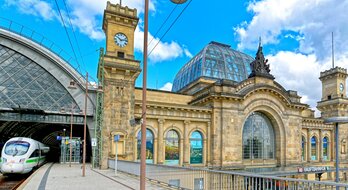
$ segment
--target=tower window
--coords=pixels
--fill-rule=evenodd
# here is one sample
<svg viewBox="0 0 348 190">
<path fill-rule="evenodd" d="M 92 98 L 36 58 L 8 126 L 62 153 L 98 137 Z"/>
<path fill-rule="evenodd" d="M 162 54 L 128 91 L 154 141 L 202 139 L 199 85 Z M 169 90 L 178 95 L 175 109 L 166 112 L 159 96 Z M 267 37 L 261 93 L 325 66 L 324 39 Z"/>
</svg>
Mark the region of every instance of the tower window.
<svg viewBox="0 0 348 190">
<path fill-rule="evenodd" d="M 117 57 L 121 58 L 125 58 L 125 53 L 123 52 L 117 52 Z"/>
<path fill-rule="evenodd" d="M 327 97 L 329 101 L 330 99 L 331 101 L 331 95 L 330 95 Z"/>
</svg>

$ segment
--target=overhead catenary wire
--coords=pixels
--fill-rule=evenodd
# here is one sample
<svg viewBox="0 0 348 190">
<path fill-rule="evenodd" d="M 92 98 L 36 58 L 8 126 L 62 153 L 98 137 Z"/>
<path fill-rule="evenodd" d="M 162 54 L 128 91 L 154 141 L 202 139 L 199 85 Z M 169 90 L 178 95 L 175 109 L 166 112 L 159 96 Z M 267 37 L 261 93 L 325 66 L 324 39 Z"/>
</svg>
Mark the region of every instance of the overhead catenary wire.
<svg viewBox="0 0 348 190">
<path fill-rule="evenodd" d="M 69 34 L 67 30 L 67 28 L 62 15 L 58 4 L 57 1 L 58 0 L 55 0 L 56 5 L 60 16 L 62 22 L 67 36 L 71 47 L 76 61 L 78 68 L 81 69 L 79 64 L 78 61 L 75 51 L 70 38 Z M 82 74 L 81 70 L 80 71 Z"/>
<path fill-rule="evenodd" d="M 76 37 L 75 31 L 71 21 L 71 16 L 70 18 L 69 10 L 66 4 L 66 0 L 63 0 L 63 1 L 67 14 L 70 26 L 72 29 L 73 34 L 75 41 L 76 42 L 78 51 L 80 55 L 80 57 L 82 61 L 82 63 L 86 71 L 87 68 L 84 62 L 84 61 L 80 48 L 78 41 Z"/>
<path fill-rule="evenodd" d="M 153 51 L 165 36 L 170 30 L 173 26 L 183 13 L 190 4 L 193 1 L 191 0 L 190 0 L 183 9 L 180 13 L 175 19 L 166 31 L 161 37 L 156 44 L 151 50 L 148 54 L 149 57 Z"/>
<path fill-rule="evenodd" d="M 180 4 L 176 4 L 175 6 L 170 13 L 166 18 L 162 24 L 158 29 L 154 35 L 153 34 L 152 38 L 148 44 L 149 47 L 150 45 L 154 39 L 155 39 L 157 35 L 163 27 L 167 22 L 175 10 L 178 6 Z"/>
</svg>

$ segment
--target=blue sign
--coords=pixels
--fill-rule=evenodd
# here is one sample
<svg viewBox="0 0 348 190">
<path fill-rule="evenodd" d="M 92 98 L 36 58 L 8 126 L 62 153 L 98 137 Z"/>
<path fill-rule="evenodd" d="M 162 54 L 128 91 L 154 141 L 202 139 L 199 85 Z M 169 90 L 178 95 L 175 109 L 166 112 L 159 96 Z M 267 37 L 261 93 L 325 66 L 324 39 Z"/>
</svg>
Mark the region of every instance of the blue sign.
<svg viewBox="0 0 348 190">
<path fill-rule="evenodd" d="M 114 137 L 114 141 L 117 142 L 120 140 L 120 135 L 115 135 Z"/>
<path fill-rule="evenodd" d="M 62 140 L 62 137 L 61 136 L 57 136 L 57 140 Z"/>
</svg>

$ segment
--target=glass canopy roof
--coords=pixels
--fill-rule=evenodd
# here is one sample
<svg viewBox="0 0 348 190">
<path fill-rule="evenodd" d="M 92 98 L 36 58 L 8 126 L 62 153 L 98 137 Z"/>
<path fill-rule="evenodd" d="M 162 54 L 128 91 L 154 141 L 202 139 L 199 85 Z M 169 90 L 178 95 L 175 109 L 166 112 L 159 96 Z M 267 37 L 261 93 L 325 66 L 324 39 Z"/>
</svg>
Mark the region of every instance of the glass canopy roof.
<svg viewBox="0 0 348 190">
<path fill-rule="evenodd" d="M 72 103 L 76 103 L 69 93 L 58 80 L 53 77 L 50 73 L 33 61 L 23 55 L 4 46 L 0 45 L 0 108 L 26 108 L 37 109 L 47 111 L 59 111 L 63 108 L 70 108 Z"/>
<path fill-rule="evenodd" d="M 238 82 L 242 81 L 248 78 L 248 77 L 251 72 L 250 64 L 254 59 L 250 56 L 241 52 L 231 49 L 229 45 L 222 44 L 217 42 L 211 42 L 206 46 L 195 56 L 187 63 L 183 66 L 174 79 L 172 91 L 177 92 L 184 88 L 192 82 L 201 77 L 206 77 L 216 79 L 226 79 Z"/>
</svg>

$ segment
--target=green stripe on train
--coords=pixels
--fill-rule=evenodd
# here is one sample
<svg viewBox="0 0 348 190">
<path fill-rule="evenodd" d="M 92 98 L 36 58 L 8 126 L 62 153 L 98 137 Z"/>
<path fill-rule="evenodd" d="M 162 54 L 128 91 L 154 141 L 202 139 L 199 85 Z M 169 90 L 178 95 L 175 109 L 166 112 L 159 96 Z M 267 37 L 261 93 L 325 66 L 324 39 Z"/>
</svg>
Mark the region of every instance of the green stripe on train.
<svg viewBox="0 0 348 190">
<path fill-rule="evenodd" d="M 45 157 L 40 157 L 42 158 L 36 157 L 26 160 L 26 163 L 34 163 L 39 161 L 40 160 L 41 161 L 45 159 Z"/>
<path fill-rule="evenodd" d="M 26 160 L 26 163 L 34 163 L 38 162 L 38 158 L 33 158 Z"/>
</svg>

